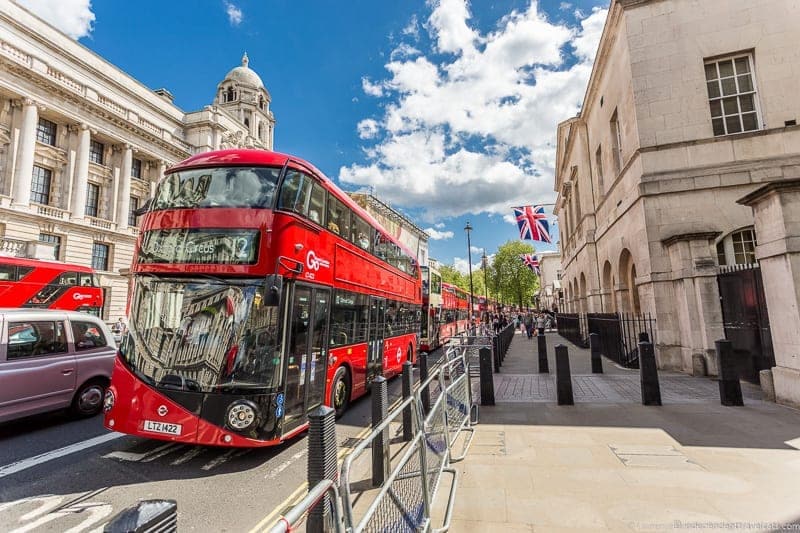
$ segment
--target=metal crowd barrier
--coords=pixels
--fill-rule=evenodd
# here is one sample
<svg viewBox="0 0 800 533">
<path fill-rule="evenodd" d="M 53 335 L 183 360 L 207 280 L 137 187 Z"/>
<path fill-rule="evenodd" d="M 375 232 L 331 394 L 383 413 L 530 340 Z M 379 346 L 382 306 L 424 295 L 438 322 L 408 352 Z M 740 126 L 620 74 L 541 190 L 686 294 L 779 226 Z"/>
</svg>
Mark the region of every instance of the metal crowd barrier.
<svg viewBox="0 0 800 533">
<path fill-rule="evenodd" d="M 466 457 L 474 435 L 471 421 L 472 399 L 468 360 L 465 353 L 449 357 L 416 388 L 413 395 L 400 402 L 379 424 L 375 423 L 371 433 L 360 441 L 346 457 L 341 467 L 338 484 L 331 480 L 324 480 L 311 489 L 306 497 L 274 524 L 269 533 L 282 533 L 292 530 L 317 506 L 326 500 L 331 502 L 325 511 L 328 518 L 322 530 L 307 524 L 307 531 L 331 531 L 353 533 L 372 531 L 415 532 L 443 532 L 449 530 L 459 474 L 449 465 Z M 452 476 L 441 527 L 434 527 L 432 521 L 433 506 L 444 472 Z M 384 458 L 389 464 L 378 461 L 388 474 L 379 487 L 372 487 L 368 481 L 374 480 L 375 458 L 372 456 L 372 472 L 364 465 L 370 454 L 367 450 L 387 445 Z M 410 408 L 412 431 L 409 442 L 400 438 L 386 439 L 388 435 L 401 433 L 405 408 Z M 425 413 L 422 399 L 424 391 L 430 395 L 430 409 Z M 457 455 L 452 451 L 460 443 Z"/>
</svg>

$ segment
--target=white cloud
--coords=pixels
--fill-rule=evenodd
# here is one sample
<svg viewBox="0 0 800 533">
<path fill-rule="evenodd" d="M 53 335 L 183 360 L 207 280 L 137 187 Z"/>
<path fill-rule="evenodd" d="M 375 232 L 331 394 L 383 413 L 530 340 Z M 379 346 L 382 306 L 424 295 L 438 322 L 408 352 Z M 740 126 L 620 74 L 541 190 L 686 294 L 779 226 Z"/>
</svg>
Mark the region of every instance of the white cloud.
<svg viewBox="0 0 800 533">
<path fill-rule="evenodd" d="M 440 223 L 435 224 L 434 227 L 438 229 L 441 229 L 445 227 L 445 224 L 440 222 Z"/>
<path fill-rule="evenodd" d="M 242 10 L 230 1 L 225 0 L 224 3 L 229 20 L 230 24 L 234 26 L 238 26 L 242 22 L 243 18 L 243 14 Z"/>
<path fill-rule="evenodd" d="M 362 88 L 367 95 L 377 97 L 381 97 L 383 94 L 383 88 L 380 83 L 376 84 L 372 83 L 368 78 L 362 78 Z"/>
<path fill-rule="evenodd" d="M 379 128 L 379 124 L 373 119 L 365 119 L 358 123 L 357 127 L 359 136 L 362 139 L 367 139 L 374 138 L 378 134 Z"/>
<path fill-rule="evenodd" d="M 465 275 L 469 275 L 469 262 L 467 258 L 455 257 L 453 266 L 456 270 Z M 477 263 L 472 265 L 473 279 L 473 285 L 475 280 L 475 273 L 482 268 L 480 261 Z"/>
<path fill-rule="evenodd" d="M 559 6 L 559 10 L 566 11 L 568 11 L 572 8 L 572 4 L 568 2 L 561 2 Z"/>
<path fill-rule="evenodd" d="M 402 33 L 411 37 L 415 40 L 419 40 L 419 26 L 417 16 L 413 15 L 407 26 L 403 28 Z"/>
<path fill-rule="evenodd" d="M 361 80 L 365 94 L 386 99 L 383 115 L 366 131 L 379 133 L 365 149 L 368 162 L 339 169 L 341 183 L 375 187 L 392 206 L 422 208 L 422 219 L 432 223 L 448 217 L 482 213 L 508 215 L 510 205 L 545 203 L 553 198 L 556 124 L 576 114 L 581 104 L 607 11 L 596 9 L 576 27 L 549 21 L 533 1 L 525 11 L 513 11 L 499 20 L 493 31 L 483 34 L 472 26 L 466 0 L 429 0 L 432 12 L 424 24 L 436 49 L 420 51 L 405 44 L 398 45 L 385 66 L 387 73 L 385 80 Z M 364 128 L 364 120 L 358 124 L 360 136 Z"/>
<path fill-rule="evenodd" d="M 451 231 L 439 231 L 433 228 L 428 228 L 423 231 L 433 240 L 446 240 L 454 238 L 454 233 Z M 443 227 L 443 225 L 438 225 L 437 223 L 437 227 Z"/>
<path fill-rule="evenodd" d="M 17 0 L 18 3 L 72 38 L 78 39 L 89 35 L 93 29 L 92 25 L 96 18 L 91 6 L 91 0 Z"/>
</svg>

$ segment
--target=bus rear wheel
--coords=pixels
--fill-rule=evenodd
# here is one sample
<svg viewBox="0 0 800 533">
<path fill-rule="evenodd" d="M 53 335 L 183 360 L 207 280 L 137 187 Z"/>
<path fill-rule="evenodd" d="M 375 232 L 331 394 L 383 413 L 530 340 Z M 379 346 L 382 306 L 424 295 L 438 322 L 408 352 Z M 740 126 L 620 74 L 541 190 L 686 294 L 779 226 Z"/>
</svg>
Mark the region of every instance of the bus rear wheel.
<svg viewBox="0 0 800 533">
<path fill-rule="evenodd" d="M 345 411 L 349 403 L 351 390 L 349 373 L 346 368 L 343 366 L 338 368 L 335 374 L 331 390 L 331 405 L 335 412 L 336 418 L 339 418 Z"/>
</svg>

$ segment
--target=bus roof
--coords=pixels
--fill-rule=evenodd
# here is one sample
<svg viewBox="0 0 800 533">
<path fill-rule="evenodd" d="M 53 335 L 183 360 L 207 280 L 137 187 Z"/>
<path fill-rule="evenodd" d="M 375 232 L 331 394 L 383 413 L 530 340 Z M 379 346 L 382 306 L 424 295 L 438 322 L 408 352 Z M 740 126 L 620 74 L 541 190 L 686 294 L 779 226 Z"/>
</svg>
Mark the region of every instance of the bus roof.
<svg viewBox="0 0 800 533">
<path fill-rule="evenodd" d="M 278 152 L 256 149 L 227 149 L 206 152 L 198 154 L 178 163 L 167 170 L 166 175 L 188 169 L 228 166 L 281 166 L 285 165 L 298 169 L 303 169 L 309 171 L 321 180 L 329 192 L 333 192 L 336 197 L 352 210 L 365 219 L 373 226 L 379 229 L 411 257 L 416 258 L 416 252 L 409 250 L 406 246 L 393 236 L 369 213 L 344 192 L 329 178 L 312 164 L 296 156 Z"/>
<path fill-rule="evenodd" d="M 10 256 L 0 256 L 0 264 L 11 264 L 19 266 L 42 267 L 56 269 L 62 271 L 74 271 L 86 273 L 93 273 L 93 269 L 87 266 L 53 261 L 39 260 L 41 259 L 22 258 Z"/>
</svg>

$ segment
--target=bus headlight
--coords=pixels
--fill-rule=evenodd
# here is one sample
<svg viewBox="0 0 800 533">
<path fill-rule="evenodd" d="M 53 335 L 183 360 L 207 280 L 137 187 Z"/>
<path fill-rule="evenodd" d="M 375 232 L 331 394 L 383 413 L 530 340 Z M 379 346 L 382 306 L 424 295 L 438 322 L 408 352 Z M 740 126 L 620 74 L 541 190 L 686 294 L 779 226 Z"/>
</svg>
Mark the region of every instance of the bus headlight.
<svg viewBox="0 0 800 533">
<path fill-rule="evenodd" d="M 252 402 L 242 400 L 232 403 L 227 410 L 227 422 L 230 427 L 238 431 L 243 431 L 249 429 L 256 421 L 258 417 L 258 409 Z"/>
<path fill-rule="evenodd" d="M 111 389 L 107 389 L 104 396 L 103 405 L 103 412 L 109 412 L 113 408 L 115 401 L 115 397 L 113 392 Z"/>
</svg>

